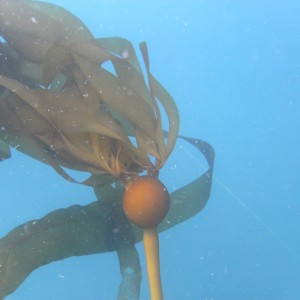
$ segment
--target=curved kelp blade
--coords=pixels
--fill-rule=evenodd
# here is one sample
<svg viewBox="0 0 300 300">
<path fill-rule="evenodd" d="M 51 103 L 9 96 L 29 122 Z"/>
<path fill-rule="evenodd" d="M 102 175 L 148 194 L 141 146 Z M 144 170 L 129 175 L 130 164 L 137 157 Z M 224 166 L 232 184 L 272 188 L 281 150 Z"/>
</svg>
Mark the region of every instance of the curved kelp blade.
<svg viewBox="0 0 300 300">
<path fill-rule="evenodd" d="M 94 88 L 98 91 L 101 97 L 102 101 L 114 110 L 122 114 L 135 126 L 142 129 L 146 134 L 153 138 L 154 138 L 154 130 L 155 117 L 151 107 L 134 91 L 130 91 L 120 79 L 104 69 L 90 62 L 90 61 L 83 57 L 74 53 L 73 55 L 77 63 Z"/>
<path fill-rule="evenodd" d="M 122 278 L 118 294 L 118 300 L 130 299 L 131 300 L 137 300 L 141 298 L 139 298 L 140 290 L 140 286 L 142 275 L 139 258 L 138 253 L 134 245 L 121 248 L 116 251 L 118 255 L 120 270 Z"/>
<path fill-rule="evenodd" d="M 140 48 L 142 53 L 146 68 L 149 82 L 149 86 L 151 94 L 153 98 L 153 101 L 156 101 L 156 97 L 162 105 L 166 112 L 168 119 L 169 123 L 169 127 L 168 131 L 169 131 L 167 144 L 166 149 L 166 156 L 164 162 L 168 157 L 172 151 L 175 145 L 178 136 L 179 126 L 179 113 L 175 103 L 170 94 L 166 90 L 155 78 L 151 73 L 150 70 L 148 52 L 146 43 L 141 43 Z M 158 114 L 159 112 L 158 108 L 157 110 Z"/>
<path fill-rule="evenodd" d="M 0 131 L 0 139 L 1 139 L 12 147 L 16 148 L 30 156 L 43 162 L 51 166 L 62 176 L 69 181 L 73 181 L 65 172 L 60 166 L 60 163 L 53 156 L 51 152 L 46 150 L 44 144 L 38 139 L 29 131 L 21 120 L 10 110 L 8 102 L 2 100 L 0 103 L 0 124 L 3 130 Z"/>
<path fill-rule="evenodd" d="M 214 150 L 211 145 L 204 141 L 199 139 L 192 138 L 181 136 L 179 138 L 183 139 L 191 144 L 201 151 L 205 158 L 208 164 L 208 170 L 199 177 L 190 183 L 183 187 L 177 190 L 171 194 L 171 198 L 177 205 L 171 205 L 168 213 L 166 217 L 163 221 L 158 228 L 159 231 L 163 231 L 180 223 L 190 218 L 195 215 L 203 209 L 209 199 L 212 183 L 214 163 L 215 155 Z M 179 213 L 177 206 L 183 208 Z"/>
<path fill-rule="evenodd" d="M 124 214 L 120 203 L 121 195 L 117 192 L 117 199 L 110 199 L 110 201 L 98 201 L 86 206 L 72 206 L 66 209 L 61 209 L 48 214 L 44 218 L 26 223 L 16 228 L 0 240 L 0 299 L 11 293 L 19 286 L 32 271 L 43 265 L 72 256 L 85 255 L 118 250 L 121 272 L 123 280 L 121 284 L 122 293 L 127 293 L 124 288 L 127 287 L 136 292 L 138 297 L 132 299 L 138 299 L 140 280 L 140 267 L 137 255 L 132 256 L 136 251 L 134 248 L 134 236 L 130 224 Z M 133 273 L 126 275 L 128 268 L 132 269 Z"/>
<path fill-rule="evenodd" d="M 125 84 L 136 92 L 153 108 L 153 105 L 148 88 L 145 82 L 144 76 L 133 47 L 131 43 L 127 40 L 122 38 L 106 38 L 102 39 L 96 39 L 98 44 L 103 48 L 104 47 L 115 55 L 110 59 L 118 76 Z"/>
<path fill-rule="evenodd" d="M 68 91 L 70 90 L 58 91 L 39 89 L 29 89 L 17 81 L 0 75 L 0 84 L 13 92 L 8 96 L 5 102 L 14 113 L 12 119 L 16 113 L 17 118 L 16 123 L 23 123 L 15 134 L 25 141 L 25 145 L 19 145 L 18 149 L 53 166 L 57 167 L 60 164 L 66 167 L 98 174 L 104 172 L 117 176 L 126 169 L 117 167 L 125 164 L 125 159 L 127 165 L 139 162 L 144 166 L 150 165 L 148 160 L 134 147 L 118 122 L 106 112 L 99 109 L 95 109 L 96 96 L 92 91 L 84 100 L 78 90 Z M 40 143 L 44 144 L 34 148 L 35 152 L 27 152 L 26 147 L 33 148 L 35 144 Z M 115 157 L 109 157 L 117 153 L 120 160 L 119 165 L 114 164 Z M 26 141 L 25 136 L 19 133 L 27 128 L 27 136 L 31 137 Z M 12 123 L 9 119 L 6 123 Z M 36 142 L 32 143 L 33 138 Z M 39 157 L 34 156 L 38 153 Z M 6 118 L 5 114 L 2 119 Z M 49 156 L 52 151 L 53 155 Z M 129 157 L 126 153 L 130 153 Z"/>
<path fill-rule="evenodd" d="M 111 37 L 109 38 L 97 38 L 96 40 L 98 45 L 117 55 L 125 60 L 138 71 L 138 73 L 142 74 L 142 70 L 139 63 L 134 49 L 131 43 L 126 39 L 118 37 Z"/>
<path fill-rule="evenodd" d="M 95 189 L 96 194 L 99 200 L 87 206 L 74 206 L 64 209 L 57 210 L 47 215 L 42 219 L 29 222 L 17 227 L 0 240 L 0 298 L 12 293 L 26 278 L 32 271 L 43 265 L 70 257 L 112 251 L 117 251 L 119 259 L 122 278 L 119 294 L 119 299 L 123 299 L 127 295 L 131 295 L 133 299 L 138 299 L 141 276 L 140 266 L 134 243 L 142 241 L 142 231 L 137 227 L 129 223 L 123 212 L 121 201 L 123 190 L 117 182 L 114 189 L 111 185 Z M 208 200 L 211 188 L 214 156 L 214 151 L 210 145 L 200 140 L 181 137 L 194 145 L 205 157 L 209 166 L 207 171 L 194 181 L 171 194 L 171 208 L 167 216 L 159 227 L 159 231 L 164 231 L 190 218 L 202 210 Z M 125 272 L 129 267 L 133 272 L 129 274 Z"/>
<path fill-rule="evenodd" d="M 8 0 L 10 1 L 0 1 L 0 8 L 1 12 L 0 19 L 0 32 L 6 41 L 11 44 L 18 53 L 26 60 L 37 63 L 43 63 L 47 52 L 54 44 L 59 44 L 67 47 L 77 42 L 81 42 L 89 40 L 93 38 L 92 34 L 88 29 L 76 16 L 64 9 L 50 3 L 31 1 Z"/>
</svg>

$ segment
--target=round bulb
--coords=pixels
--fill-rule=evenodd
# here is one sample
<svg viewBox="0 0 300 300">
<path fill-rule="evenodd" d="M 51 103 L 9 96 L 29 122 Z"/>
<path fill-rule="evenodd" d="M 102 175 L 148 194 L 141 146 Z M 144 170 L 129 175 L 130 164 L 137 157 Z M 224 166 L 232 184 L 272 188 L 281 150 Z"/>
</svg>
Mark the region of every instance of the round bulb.
<svg viewBox="0 0 300 300">
<path fill-rule="evenodd" d="M 170 205 L 170 197 L 168 192 L 165 186 L 158 179 L 148 176 L 142 176 L 131 182 L 127 185 L 123 197 L 123 209 L 128 219 L 133 223 L 137 225 L 142 228 L 152 228 L 157 227 L 159 223 L 163 220 L 167 213 Z"/>
</svg>

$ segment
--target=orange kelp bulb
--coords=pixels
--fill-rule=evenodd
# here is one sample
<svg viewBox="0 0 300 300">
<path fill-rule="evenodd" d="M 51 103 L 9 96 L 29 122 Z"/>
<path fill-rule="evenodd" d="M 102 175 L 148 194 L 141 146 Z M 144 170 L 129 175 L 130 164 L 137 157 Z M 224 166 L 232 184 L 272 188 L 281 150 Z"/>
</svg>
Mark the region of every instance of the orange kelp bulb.
<svg viewBox="0 0 300 300">
<path fill-rule="evenodd" d="M 163 220 L 167 213 L 170 205 L 170 197 L 168 192 L 165 186 L 157 179 L 153 177 L 147 176 L 142 176 L 131 182 L 127 184 L 123 197 L 123 209 L 128 219 L 133 223 L 139 226 L 144 229 L 157 227 L 159 223 Z"/>
</svg>

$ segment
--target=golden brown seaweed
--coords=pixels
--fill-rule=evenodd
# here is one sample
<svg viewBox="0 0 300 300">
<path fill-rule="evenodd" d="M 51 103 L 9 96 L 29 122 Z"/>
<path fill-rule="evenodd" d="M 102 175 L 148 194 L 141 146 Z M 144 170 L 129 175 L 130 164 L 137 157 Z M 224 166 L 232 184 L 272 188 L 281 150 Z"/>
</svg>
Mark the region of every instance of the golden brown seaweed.
<svg viewBox="0 0 300 300">
<path fill-rule="evenodd" d="M 171 97 L 154 78 L 149 69 L 149 62 L 146 44 L 141 44 L 142 53 L 146 65 L 149 87 L 145 81 L 132 46 L 128 41 L 119 38 L 105 39 L 94 39 L 87 32 L 81 36 L 82 31 L 75 31 L 71 29 L 82 27 L 82 23 L 64 10 L 56 7 L 49 10 L 44 9 L 44 3 L 34 5 L 30 2 L 25 2 L 20 16 L 21 20 L 10 25 L 10 19 L 19 1 L 14 1 L 6 7 L 6 12 L 0 23 L 3 36 L 23 60 L 11 78 L 0 74 L 0 85 L 7 89 L 2 95 L 2 106 L 6 105 L 6 113 L 17 116 L 18 124 L 1 122 L 4 129 L 1 136 L 7 143 L 32 156 L 50 165 L 66 178 L 69 178 L 61 166 L 88 172 L 94 175 L 109 174 L 121 179 L 133 176 L 143 171 L 161 168 L 172 150 L 177 137 L 179 121 L 177 109 Z M 165 143 L 157 100 L 163 105 L 169 119 L 169 135 Z M 38 68 L 42 68 L 42 75 L 35 77 L 35 87 L 33 88 L 14 79 L 31 72 L 35 72 Z M 12 126 L 16 130 L 21 124 L 25 129 L 27 138 L 16 146 L 15 133 L 11 134 Z M 70 23 L 70 31 L 77 32 L 74 36 L 65 28 L 57 33 L 58 27 L 64 25 L 57 20 L 63 15 Z M 102 64 L 109 61 L 114 66 L 114 72 L 107 70 Z M 36 23 L 46 27 L 47 34 L 43 35 L 40 28 Z M 57 88 L 57 77 L 64 81 L 64 85 Z M 28 43 L 27 35 L 39 43 Z M 33 59 L 28 53 L 40 53 Z M 151 155 L 157 161 L 153 164 L 150 159 Z M 134 135 L 135 141 L 129 135 Z M 34 82 L 34 75 L 30 78 Z M 30 144 L 30 151 L 26 141 Z M 58 16 L 53 13 L 58 12 Z"/>
<path fill-rule="evenodd" d="M 69 12 L 61 7 L 49 3 L 24 0 L 0 0 L 0 25 L 2 37 L 18 52 L 20 56 L 29 61 L 36 63 L 43 63 L 49 49 L 56 44 L 62 45 L 67 47 L 77 42 L 81 42 L 93 39 L 93 35 L 79 19 Z"/>
<path fill-rule="evenodd" d="M 145 77 L 132 44 L 124 38 L 111 38 L 96 39 L 79 19 L 64 9 L 49 3 L 26 0 L 0 0 L 0 34 L 6 40 L 0 44 L 0 160 L 10 157 L 10 146 L 52 167 L 64 178 L 76 182 L 66 173 L 65 168 L 88 172 L 92 175 L 83 184 L 92 185 L 101 201 L 79 210 L 72 208 L 53 212 L 37 222 L 29 223 L 24 227 L 17 228 L 0 241 L 0 295 L 4 296 L 12 292 L 32 270 L 48 262 L 70 256 L 117 250 L 123 279 L 119 292 L 119 298 L 138 298 L 141 275 L 139 262 L 134 243 L 141 240 L 141 230 L 129 224 L 122 211 L 120 201 L 120 191 L 109 184 L 121 181 L 125 183 L 144 172 L 156 176 L 173 150 L 179 131 L 179 115 L 173 99 L 151 73 L 147 45 L 141 42 L 140 47 L 146 71 Z M 213 163 L 213 151 L 209 145 L 199 140 L 184 138 L 204 153 L 210 165 L 209 170 L 195 181 L 173 194 L 174 204 L 159 230 L 165 230 L 190 217 L 202 209 L 209 196 Z M 107 246 L 107 235 L 116 226 L 122 228 L 120 240 Z M 160 107 L 165 110 L 168 120 L 167 135 L 162 127 Z M 42 248 L 41 254 L 30 259 L 32 245 Z M 40 235 L 49 237 L 49 243 L 40 246 Z M 133 278 L 129 278 L 125 271 L 128 266 L 134 270 Z M 88 246 L 79 239 L 84 235 L 91 242 Z M 50 219 L 57 225 L 54 229 L 45 222 Z M 19 233 L 26 227 L 26 239 Z M 52 240 L 56 233 L 65 238 Z M 186 209 L 178 215 L 179 205 Z M 76 236 L 70 234 L 70 228 L 76 231 Z M 18 267 L 11 269 L 11 264 L 16 262 Z M 99 229 L 103 234 L 99 236 Z"/>
<path fill-rule="evenodd" d="M 142 230 L 136 226 L 130 224 L 122 211 L 121 202 L 123 187 L 117 184 L 115 187 L 110 186 L 94 188 L 98 201 L 85 206 L 74 205 L 68 208 L 54 211 L 39 220 L 32 221 L 17 227 L 0 240 L 0 297 L 4 297 L 15 290 L 32 271 L 41 266 L 56 260 L 61 260 L 76 255 L 86 255 L 111 251 L 117 251 L 120 263 L 120 270 L 123 278 L 119 292 L 123 296 L 130 292 L 132 299 L 138 299 L 141 274 L 139 260 L 133 243 L 142 241 Z M 159 227 L 160 232 L 167 230 L 199 213 L 205 205 L 209 197 L 213 169 L 214 153 L 210 145 L 200 140 L 182 137 L 199 149 L 204 155 L 209 165 L 208 170 L 191 183 L 171 193 L 171 208 L 166 217 Z M 128 266 L 133 270 L 130 277 L 125 271 Z M 12 267 L 17 260 L 19 267 Z M 126 289 L 124 286 L 126 281 Z"/>
</svg>

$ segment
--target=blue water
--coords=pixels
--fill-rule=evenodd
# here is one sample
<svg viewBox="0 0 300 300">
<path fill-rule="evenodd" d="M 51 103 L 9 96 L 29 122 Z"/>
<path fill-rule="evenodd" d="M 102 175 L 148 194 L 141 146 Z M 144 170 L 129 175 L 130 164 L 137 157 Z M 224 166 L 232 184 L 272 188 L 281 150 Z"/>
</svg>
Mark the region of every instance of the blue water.
<svg viewBox="0 0 300 300">
<path fill-rule="evenodd" d="M 195 300 L 267 300 L 300 299 L 300 175 L 300 60 L 299 19 L 300 1 L 291 0 L 213 1 L 188 0 L 184 1 L 165 1 L 107 0 L 73 1 L 50 1 L 63 6 L 82 19 L 97 37 L 122 36 L 132 41 L 137 48 L 140 41 L 147 41 L 148 45 L 152 72 L 169 91 L 176 101 L 181 115 L 181 134 L 201 138 L 211 143 L 216 151 L 215 175 L 211 197 L 203 212 L 161 235 L 161 261 L 165 300 L 178 300 L 184 299 Z M 27 221 L 41 217 L 52 210 L 76 204 L 86 204 L 96 199 L 92 191 L 88 188 L 66 182 L 50 168 L 32 160 L 14 151 L 12 159 L 0 163 L 1 193 L 0 233 L 1 237 L 14 227 Z M 48 265 L 32 273 L 20 288 L 7 299 L 13 300 L 22 299 L 116 299 L 120 276 L 116 254 L 111 253 L 70 259 Z M 181 141 L 160 176 L 171 191 L 190 181 L 203 171 L 200 156 Z M 138 248 L 141 256 L 144 274 L 140 299 L 149 299 L 142 244 Z"/>
</svg>

